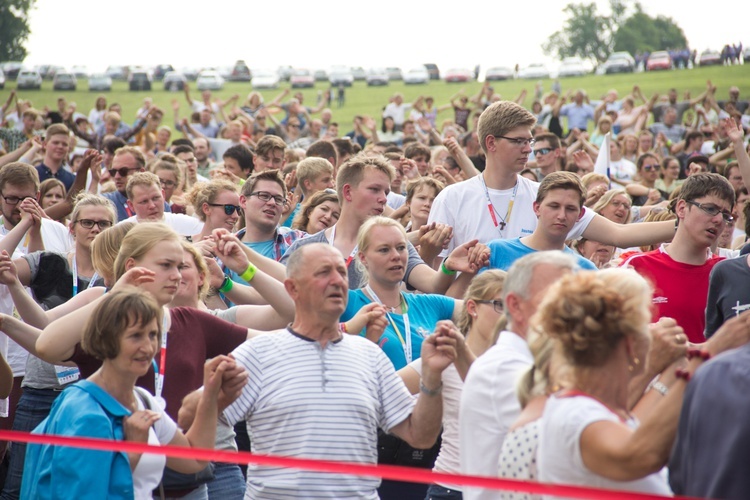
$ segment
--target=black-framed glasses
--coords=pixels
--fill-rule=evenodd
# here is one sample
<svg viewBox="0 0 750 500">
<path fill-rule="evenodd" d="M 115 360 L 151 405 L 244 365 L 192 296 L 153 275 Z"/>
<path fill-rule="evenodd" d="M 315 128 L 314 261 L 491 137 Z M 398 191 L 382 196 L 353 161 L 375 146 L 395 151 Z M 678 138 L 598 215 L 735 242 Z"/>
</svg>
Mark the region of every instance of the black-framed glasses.
<svg viewBox="0 0 750 500">
<path fill-rule="evenodd" d="M 165 188 L 174 188 L 177 184 L 175 181 L 169 180 L 160 179 L 159 181 L 162 187 Z"/>
<path fill-rule="evenodd" d="M 121 177 L 127 177 L 131 171 L 141 170 L 141 167 L 131 168 L 126 167 L 122 167 L 118 169 L 109 169 L 108 171 L 111 177 L 113 177 L 113 178 L 119 173 Z"/>
<path fill-rule="evenodd" d="M 709 216 L 714 217 L 720 213 L 725 223 L 730 223 L 734 222 L 734 218 L 731 213 L 727 211 L 723 211 L 718 207 L 714 205 L 710 204 L 704 204 L 700 203 L 690 200 L 686 200 L 686 203 L 690 204 L 697 207 Z"/>
<path fill-rule="evenodd" d="M 539 148 L 541 149 L 534 150 L 534 155 L 544 155 L 548 154 L 554 150 L 551 148 Z"/>
<path fill-rule="evenodd" d="M 504 139 L 508 141 L 517 147 L 524 147 L 527 145 L 533 147 L 536 142 L 534 138 L 526 138 L 499 136 L 494 136 L 495 138 L 499 138 Z"/>
<path fill-rule="evenodd" d="M 237 205 L 229 204 L 222 204 L 208 203 L 209 206 L 216 207 L 223 207 L 225 215 L 231 215 L 236 212 L 240 214 L 241 207 Z"/>
<path fill-rule="evenodd" d="M 80 219 L 73 222 L 73 224 L 77 223 L 81 226 L 86 229 L 92 229 L 96 224 L 100 230 L 104 230 L 110 228 L 113 224 L 113 222 L 108 220 L 100 220 L 84 219 Z"/>
<path fill-rule="evenodd" d="M 475 302 L 478 304 L 485 304 L 492 305 L 493 309 L 498 313 L 502 313 L 504 312 L 502 300 L 476 300 Z"/>
<path fill-rule="evenodd" d="M 659 171 L 661 167 L 660 166 L 659 164 L 654 164 L 656 165 L 643 165 L 642 167 L 644 171 L 649 172 L 653 170 L 654 171 Z"/>
<path fill-rule="evenodd" d="M 249 194 L 248 197 L 256 196 L 260 200 L 265 203 L 266 203 L 272 199 L 277 206 L 282 206 L 286 203 L 286 199 L 282 196 L 278 195 L 274 195 L 268 192 L 262 191 L 257 191 Z"/>
<path fill-rule="evenodd" d="M 5 201 L 7 203 L 10 205 L 16 205 L 20 202 L 26 199 L 30 198 L 35 199 L 35 197 L 33 196 L 25 196 L 21 197 L 13 196 L 6 196 L 2 195 L 2 197 Z"/>
</svg>

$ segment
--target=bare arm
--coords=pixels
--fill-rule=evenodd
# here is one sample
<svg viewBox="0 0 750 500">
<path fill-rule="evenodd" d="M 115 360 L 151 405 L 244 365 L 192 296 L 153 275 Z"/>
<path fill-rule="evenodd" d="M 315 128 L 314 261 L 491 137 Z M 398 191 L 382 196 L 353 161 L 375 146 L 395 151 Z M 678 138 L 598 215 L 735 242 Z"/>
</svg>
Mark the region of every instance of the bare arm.
<svg viewBox="0 0 750 500">
<path fill-rule="evenodd" d="M 13 162 L 20 161 L 23 156 L 32 149 L 34 144 L 33 139 L 25 142 L 19 147 L 15 150 L 0 157 L 0 167 Z"/>
<path fill-rule="evenodd" d="M 597 214 L 582 234 L 585 238 L 621 248 L 626 248 L 638 246 L 664 243 L 672 240 L 675 230 L 675 225 L 674 221 L 654 222 L 635 224 L 617 224 Z"/>
<path fill-rule="evenodd" d="M 742 178 L 745 186 L 750 186 L 750 158 L 744 144 L 744 135 L 743 130 L 732 118 L 722 120 L 721 125 L 732 143 L 732 144 Z"/>
<path fill-rule="evenodd" d="M 480 175 L 480 171 L 476 168 L 471 160 L 463 149 L 454 138 L 450 138 L 443 141 L 444 146 L 449 150 L 450 155 L 454 158 L 464 174 L 465 178 L 468 179 Z"/>
</svg>

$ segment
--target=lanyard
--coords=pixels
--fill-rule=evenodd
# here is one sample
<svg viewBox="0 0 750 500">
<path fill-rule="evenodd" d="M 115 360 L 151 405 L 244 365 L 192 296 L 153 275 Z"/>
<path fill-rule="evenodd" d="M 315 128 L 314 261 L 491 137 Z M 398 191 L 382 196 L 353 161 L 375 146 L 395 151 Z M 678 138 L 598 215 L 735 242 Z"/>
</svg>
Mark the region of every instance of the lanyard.
<svg viewBox="0 0 750 500">
<path fill-rule="evenodd" d="M 155 359 L 152 359 L 152 364 L 154 369 L 155 379 L 155 394 L 157 401 L 165 405 L 165 401 L 162 397 L 163 386 L 166 373 L 166 357 L 167 347 L 168 325 L 168 316 L 169 312 L 167 311 L 162 320 L 162 339 L 160 351 L 160 362 L 157 366 Z"/>
<path fill-rule="evenodd" d="M 404 324 L 404 334 L 403 336 L 390 313 L 386 312 L 386 315 L 400 342 L 404 350 L 406 361 L 408 365 L 413 360 L 412 347 L 412 343 L 409 316 L 408 315 L 408 308 L 402 293 L 399 293 L 402 310 L 402 317 Z M 385 305 L 382 302 L 369 285 L 366 285 L 365 289 L 375 302 L 381 305 Z"/>
<path fill-rule="evenodd" d="M 508 223 L 509 223 L 517 192 L 519 182 L 517 181 L 514 187 L 505 217 L 501 217 L 495 208 L 490 198 L 487 186 L 482 173 L 481 178 L 487 203 L 487 207 L 494 225 L 499 231 L 503 231 Z M 496 219 L 500 216 L 501 222 Z"/>
<path fill-rule="evenodd" d="M 358 251 L 358 246 L 355 246 L 348 257 L 346 259 L 346 267 L 348 268 Z M 329 243 L 332 247 L 334 245 L 336 229 L 336 224 L 331 227 L 331 234 L 330 238 Z"/>
<path fill-rule="evenodd" d="M 73 254 L 72 260 L 73 282 L 73 296 L 76 296 L 79 290 L 77 266 L 75 254 Z M 98 273 L 95 272 L 88 284 L 87 289 L 92 287 L 94 283 L 99 277 Z"/>
</svg>

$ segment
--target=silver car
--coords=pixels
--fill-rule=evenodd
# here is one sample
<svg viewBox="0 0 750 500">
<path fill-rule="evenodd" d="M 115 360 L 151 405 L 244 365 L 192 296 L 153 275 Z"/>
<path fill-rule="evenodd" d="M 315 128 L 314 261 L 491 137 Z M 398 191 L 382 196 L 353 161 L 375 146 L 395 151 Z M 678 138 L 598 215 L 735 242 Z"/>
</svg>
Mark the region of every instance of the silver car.
<svg viewBox="0 0 750 500">
<path fill-rule="evenodd" d="M 41 89 L 42 82 L 42 78 L 39 72 L 35 70 L 21 70 L 18 75 L 17 80 L 17 89 L 34 89 L 38 90 Z"/>
</svg>

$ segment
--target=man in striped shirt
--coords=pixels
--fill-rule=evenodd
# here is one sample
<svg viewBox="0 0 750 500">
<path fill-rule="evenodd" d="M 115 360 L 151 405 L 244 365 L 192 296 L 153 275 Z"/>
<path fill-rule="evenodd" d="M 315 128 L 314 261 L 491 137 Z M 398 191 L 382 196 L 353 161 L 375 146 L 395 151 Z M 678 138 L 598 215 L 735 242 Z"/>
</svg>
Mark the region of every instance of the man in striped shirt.
<svg viewBox="0 0 750 500">
<path fill-rule="evenodd" d="M 428 448 L 434 444 L 440 430 L 442 417 L 441 374 L 455 356 L 455 326 L 448 322 L 439 324 L 435 333 L 424 340 L 421 356 L 423 367 L 420 395 L 415 402 L 387 358 L 377 345 L 361 337 L 343 334 L 339 329 L 339 318 L 346 306 L 348 294 L 347 268 L 341 254 L 329 245 L 320 243 L 303 246 L 289 257 L 285 287 L 297 306 L 295 320 L 287 329 L 260 336 L 243 344 L 233 352 L 235 359 L 249 374 L 249 379 L 240 396 L 223 411 L 230 424 L 246 419 L 254 453 L 371 464 L 377 463 L 377 427 L 381 428 L 418 448 Z M 295 498 L 376 499 L 380 479 L 255 465 L 250 464 L 245 498 L 282 499 Z M 181 411 L 180 425 L 187 425 L 195 398 L 188 395 Z"/>
</svg>

